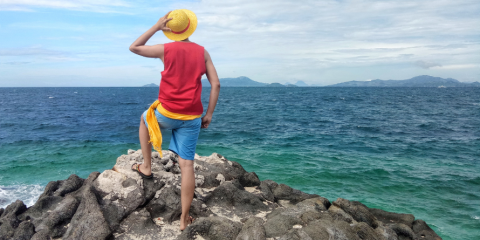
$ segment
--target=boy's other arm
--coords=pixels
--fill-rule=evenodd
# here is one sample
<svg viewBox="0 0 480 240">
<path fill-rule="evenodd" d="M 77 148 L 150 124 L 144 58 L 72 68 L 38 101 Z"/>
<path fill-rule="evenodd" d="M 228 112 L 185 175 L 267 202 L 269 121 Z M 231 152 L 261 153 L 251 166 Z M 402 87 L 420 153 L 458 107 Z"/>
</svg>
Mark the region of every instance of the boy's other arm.
<svg viewBox="0 0 480 240">
<path fill-rule="evenodd" d="M 166 27 L 166 23 L 173 18 L 167 18 L 168 14 L 159 19 L 157 23 L 148 30 L 132 43 L 129 49 L 134 53 L 145 57 L 156 58 L 160 58 L 163 62 L 164 50 L 164 45 L 160 44 L 152 46 L 145 46 L 146 42 L 158 31 L 162 30 L 163 31 L 171 31 L 171 28 Z"/>
<path fill-rule="evenodd" d="M 220 88 L 220 84 L 219 79 L 211 58 L 208 52 L 205 49 L 206 76 L 211 85 L 211 89 L 208 107 L 207 111 L 204 117 L 202 117 L 202 123 L 201 127 L 204 128 L 208 128 L 208 127 L 211 122 L 213 113 L 216 106 L 219 94 Z"/>
</svg>

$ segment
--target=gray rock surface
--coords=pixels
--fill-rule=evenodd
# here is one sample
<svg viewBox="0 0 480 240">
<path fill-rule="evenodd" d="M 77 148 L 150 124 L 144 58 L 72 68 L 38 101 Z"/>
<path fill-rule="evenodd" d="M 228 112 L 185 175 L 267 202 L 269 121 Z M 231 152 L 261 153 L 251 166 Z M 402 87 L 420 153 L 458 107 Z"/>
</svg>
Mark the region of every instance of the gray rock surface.
<svg viewBox="0 0 480 240">
<path fill-rule="evenodd" d="M 426 224 L 426 222 L 420 219 L 413 221 L 413 230 L 416 235 L 416 236 L 419 239 L 432 240 L 438 240 L 442 239 Z"/>
<path fill-rule="evenodd" d="M 238 235 L 237 234 L 236 240 L 265 240 L 266 238 L 266 234 L 264 226 L 263 227 L 264 222 L 261 218 L 255 217 L 250 217 L 244 224 L 241 230 Z"/>
<path fill-rule="evenodd" d="M 350 201 L 345 199 L 339 198 L 331 204 L 338 207 L 353 217 L 353 219 L 359 222 L 365 222 L 370 226 L 375 229 L 378 225 L 378 223 L 376 218 L 368 209 L 368 207 L 357 201 Z"/>
<path fill-rule="evenodd" d="M 142 179 L 139 174 L 131 170 L 132 164 L 143 162 L 141 151 L 129 150 L 127 155 L 120 156 L 111 170 L 91 173 L 86 180 L 72 174 L 68 179 L 49 182 L 35 204 L 28 208 L 20 201 L 13 202 L 5 209 L 0 209 L 0 239 L 32 239 L 36 240 L 57 239 L 67 240 L 72 239 L 187 239 L 284 240 L 296 239 L 315 240 L 394 240 L 419 239 L 436 240 L 441 239 L 423 220 L 415 220 L 413 215 L 393 213 L 367 207 L 361 203 L 340 198 L 332 203 L 327 199 L 315 194 L 308 194 L 271 180 L 261 181 L 254 172 L 246 172 L 241 165 L 215 153 L 209 156 L 195 156 L 194 164 L 195 174 L 195 194 L 190 210 L 190 215 L 197 219 L 183 231 L 179 231 L 181 210 L 181 178 L 177 155 L 168 151 L 163 151 L 163 156 L 156 152 L 152 152 L 152 179 Z"/>
</svg>

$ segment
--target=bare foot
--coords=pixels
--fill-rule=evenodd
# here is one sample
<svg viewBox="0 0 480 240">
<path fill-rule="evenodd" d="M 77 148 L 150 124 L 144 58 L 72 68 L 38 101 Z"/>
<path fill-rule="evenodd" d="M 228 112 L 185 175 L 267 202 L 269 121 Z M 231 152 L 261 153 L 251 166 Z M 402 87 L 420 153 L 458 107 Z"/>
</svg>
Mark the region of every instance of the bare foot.
<svg viewBox="0 0 480 240">
<path fill-rule="evenodd" d="M 192 224 L 194 219 L 190 216 L 189 217 L 184 219 L 183 221 L 181 218 L 180 223 L 180 230 L 183 231 L 188 225 Z"/>
</svg>

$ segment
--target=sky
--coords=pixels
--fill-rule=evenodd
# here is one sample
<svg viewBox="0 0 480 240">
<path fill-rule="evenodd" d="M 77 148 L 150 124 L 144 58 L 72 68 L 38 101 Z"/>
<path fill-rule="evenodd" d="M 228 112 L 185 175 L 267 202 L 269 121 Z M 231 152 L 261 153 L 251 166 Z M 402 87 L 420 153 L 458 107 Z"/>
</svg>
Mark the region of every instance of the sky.
<svg viewBox="0 0 480 240">
<path fill-rule="evenodd" d="M 445 78 L 453 78 L 463 82 L 480 81 L 480 0 L 387 0 L 383 1 L 367 0 L 281 0 L 269 1 L 247 0 L 163 1 L 129 0 L 0 0 L 0 87 L 141 86 L 150 83 L 159 83 L 163 64 L 159 59 L 144 58 L 129 52 L 129 45 L 170 10 L 186 8 L 196 13 L 198 20 L 198 27 L 190 39 L 206 48 L 211 56 L 220 78 L 247 76 L 253 80 L 266 83 L 303 81 L 311 85 L 328 85 L 352 80 L 365 81 L 376 79 L 407 79 L 420 75 L 428 75 Z M 162 32 L 157 32 L 146 45 L 152 45 L 170 42 Z"/>
</svg>

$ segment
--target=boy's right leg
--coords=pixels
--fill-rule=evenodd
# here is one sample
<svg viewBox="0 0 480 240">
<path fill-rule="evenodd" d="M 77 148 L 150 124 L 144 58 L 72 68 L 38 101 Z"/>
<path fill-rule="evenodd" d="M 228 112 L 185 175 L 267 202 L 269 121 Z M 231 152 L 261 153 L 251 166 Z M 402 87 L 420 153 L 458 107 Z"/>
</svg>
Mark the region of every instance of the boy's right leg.
<svg viewBox="0 0 480 240">
<path fill-rule="evenodd" d="M 150 142 L 150 138 L 147 126 L 145 125 L 143 115 L 142 115 L 140 123 L 139 132 L 139 138 L 141 146 L 143 158 L 144 158 L 144 162 L 139 166 L 141 172 L 146 175 L 150 175 L 151 173 L 151 159 L 152 145 Z"/>
<path fill-rule="evenodd" d="M 182 213 L 180 219 L 180 230 L 184 230 L 191 222 L 189 212 L 194 195 L 195 184 L 194 167 L 194 160 L 185 160 L 179 156 L 178 159 L 181 171 L 181 203 Z"/>
</svg>

